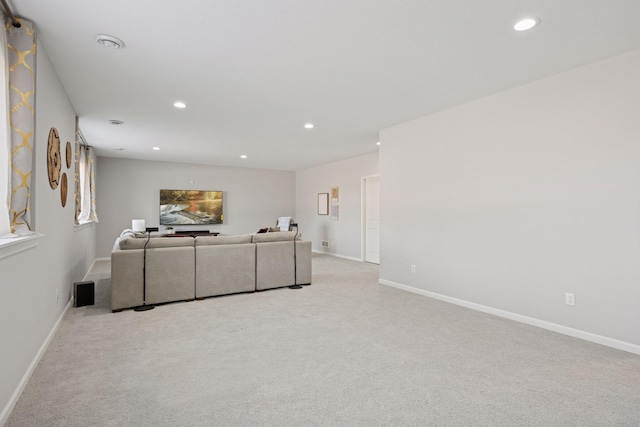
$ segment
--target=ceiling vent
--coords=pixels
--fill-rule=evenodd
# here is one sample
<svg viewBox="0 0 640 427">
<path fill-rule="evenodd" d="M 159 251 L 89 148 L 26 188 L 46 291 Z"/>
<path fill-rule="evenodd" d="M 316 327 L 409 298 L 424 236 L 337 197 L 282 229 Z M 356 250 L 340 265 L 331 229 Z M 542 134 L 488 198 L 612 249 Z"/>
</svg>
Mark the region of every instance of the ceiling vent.
<svg viewBox="0 0 640 427">
<path fill-rule="evenodd" d="M 117 49 L 124 48 L 125 45 L 123 41 L 115 37 L 103 34 L 98 34 L 100 35 L 96 35 L 96 41 L 101 45 L 108 48 Z"/>
</svg>

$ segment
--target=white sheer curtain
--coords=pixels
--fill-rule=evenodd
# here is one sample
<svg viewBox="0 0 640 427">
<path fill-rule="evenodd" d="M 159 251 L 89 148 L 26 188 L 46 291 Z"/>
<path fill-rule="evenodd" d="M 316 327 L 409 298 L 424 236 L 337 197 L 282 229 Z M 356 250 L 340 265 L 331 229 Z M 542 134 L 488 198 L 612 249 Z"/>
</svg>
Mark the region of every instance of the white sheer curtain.
<svg viewBox="0 0 640 427">
<path fill-rule="evenodd" d="M 79 165 L 80 153 L 83 147 L 81 143 L 81 138 L 79 128 L 79 119 L 76 115 L 75 133 L 74 156 L 74 200 L 75 204 L 74 211 L 74 220 L 76 225 L 80 225 L 79 219 L 81 211 L 80 184 L 80 169 Z"/>
<path fill-rule="evenodd" d="M 4 15 L 0 14 L 0 103 L 0 238 L 15 237 L 11 232 L 11 223 L 9 211 L 10 207 L 10 150 L 11 144 L 10 140 L 8 106 L 8 76 L 7 53 L 6 22 Z"/>
<path fill-rule="evenodd" d="M 90 221 L 99 222 L 96 211 L 95 190 L 94 159 L 93 148 L 81 145 L 79 151 L 79 172 L 80 194 L 79 200 L 80 202 L 80 212 L 78 216 L 78 222 L 81 223 Z"/>
</svg>

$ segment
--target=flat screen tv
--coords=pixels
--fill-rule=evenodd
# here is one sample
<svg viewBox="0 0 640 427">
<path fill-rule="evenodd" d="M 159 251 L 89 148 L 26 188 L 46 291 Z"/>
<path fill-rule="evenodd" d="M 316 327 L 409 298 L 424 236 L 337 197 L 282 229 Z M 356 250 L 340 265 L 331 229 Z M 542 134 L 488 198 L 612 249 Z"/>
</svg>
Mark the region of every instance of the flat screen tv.
<svg viewBox="0 0 640 427">
<path fill-rule="evenodd" d="M 168 226 L 181 225 L 196 225 L 219 224 L 223 224 L 223 191 L 173 190 L 160 189 L 160 225 Z"/>
</svg>

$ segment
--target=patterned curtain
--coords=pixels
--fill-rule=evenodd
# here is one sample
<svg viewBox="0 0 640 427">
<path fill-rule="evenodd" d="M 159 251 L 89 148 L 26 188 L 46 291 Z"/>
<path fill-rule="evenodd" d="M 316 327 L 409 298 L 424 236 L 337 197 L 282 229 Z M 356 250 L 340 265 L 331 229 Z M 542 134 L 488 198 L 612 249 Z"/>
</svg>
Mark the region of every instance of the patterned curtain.
<svg viewBox="0 0 640 427">
<path fill-rule="evenodd" d="M 7 38 L 9 77 L 9 120 L 11 131 L 11 148 L 10 155 L 11 177 L 11 188 L 10 213 L 11 231 L 19 235 L 31 234 L 30 193 L 33 159 L 35 120 L 34 102 L 35 96 L 35 68 L 36 40 L 32 22 L 20 19 L 21 27 L 16 29 L 10 22 L 4 25 Z"/>
<path fill-rule="evenodd" d="M 9 171 L 10 147 L 9 119 L 8 110 L 8 102 L 7 98 L 8 88 L 7 44 L 4 15 L 0 14 L 0 84 L 3 86 L 0 89 L 0 122 L 0 220 L 0 238 L 12 237 L 11 230 L 11 225 L 9 213 L 10 199 L 10 175 Z"/>
</svg>

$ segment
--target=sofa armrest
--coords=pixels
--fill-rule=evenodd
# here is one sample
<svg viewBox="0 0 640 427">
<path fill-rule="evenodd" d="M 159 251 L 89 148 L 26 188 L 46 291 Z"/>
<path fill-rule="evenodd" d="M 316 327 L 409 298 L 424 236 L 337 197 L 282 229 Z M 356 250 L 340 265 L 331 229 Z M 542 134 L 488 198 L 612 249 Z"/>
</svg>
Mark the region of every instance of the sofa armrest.
<svg viewBox="0 0 640 427">
<path fill-rule="evenodd" d="M 312 245 L 310 241 L 297 240 L 296 243 L 296 284 L 311 284 L 312 278 Z"/>
<path fill-rule="evenodd" d="M 111 310 L 119 310 L 139 306 L 143 304 L 143 273 L 144 251 L 140 249 L 134 249 L 130 250 L 116 250 L 111 253 Z"/>
<path fill-rule="evenodd" d="M 279 242 L 268 242 L 256 244 L 256 290 L 261 290 L 295 285 L 294 264 L 294 241 L 281 241 Z"/>
</svg>

